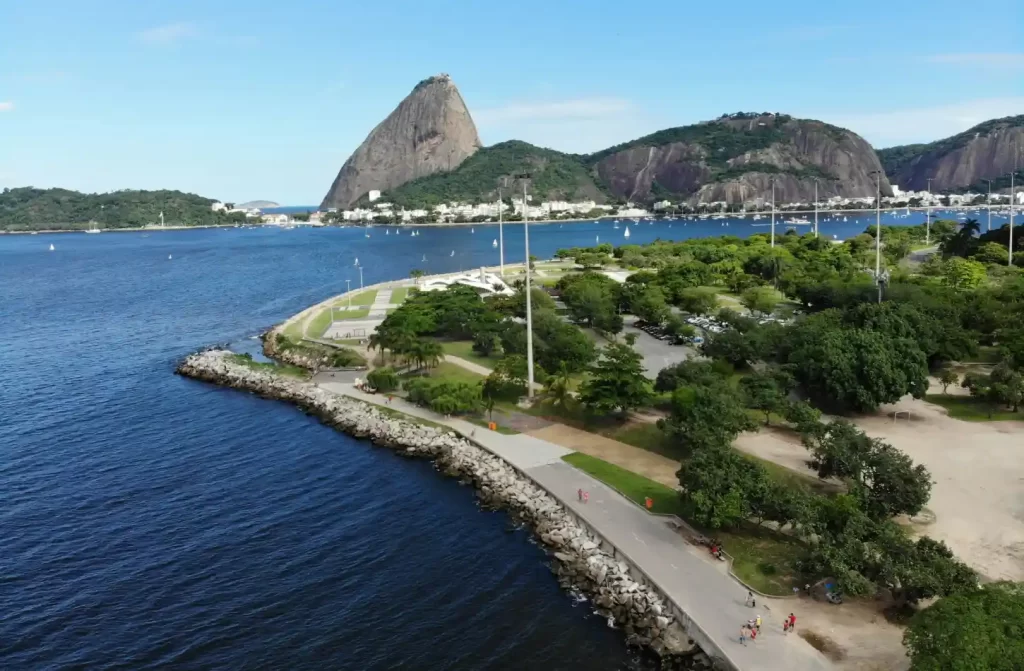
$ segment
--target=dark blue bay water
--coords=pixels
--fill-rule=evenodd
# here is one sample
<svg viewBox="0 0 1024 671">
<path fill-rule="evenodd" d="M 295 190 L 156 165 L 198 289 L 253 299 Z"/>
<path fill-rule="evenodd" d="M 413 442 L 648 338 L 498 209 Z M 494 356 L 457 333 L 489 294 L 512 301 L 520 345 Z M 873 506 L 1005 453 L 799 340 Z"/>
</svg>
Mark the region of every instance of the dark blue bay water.
<svg viewBox="0 0 1024 671">
<path fill-rule="evenodd" d="M 466 228 L 426 229 L 417 237 L 356 229 L 241 229 L 0 237 L 0 669 L 586 669 L 590 671 L 639 668 L 619 634 L 559 589 L 540 550 L 501 513 L 477 511 L 471 490 L 436 474 L 428 463 L 406 460 L 334 432 L 288 406 L 175 377 L 174 362 L 198 347 L 225 342 L 254 350 L 254 334 L 300 309 L 344 289 L 359 257 L 367 283 L 405 276 L 415 266 L 436 272 L 496 263 L 495 226 L 476 226 L 473 234 Z M 606 223 L 531 226 L 532 252 L 544 258 L 560 247 L 621 240 L 622 231 Z M 766 230 L 733 220 L 635 226 L 629 242 Z M 506 227 L 509 261 L 522 258 L 521 226 Z M 850 222 L 822 230 L 843 237 L 861 231 L 866 222 Z"/>
</svg>

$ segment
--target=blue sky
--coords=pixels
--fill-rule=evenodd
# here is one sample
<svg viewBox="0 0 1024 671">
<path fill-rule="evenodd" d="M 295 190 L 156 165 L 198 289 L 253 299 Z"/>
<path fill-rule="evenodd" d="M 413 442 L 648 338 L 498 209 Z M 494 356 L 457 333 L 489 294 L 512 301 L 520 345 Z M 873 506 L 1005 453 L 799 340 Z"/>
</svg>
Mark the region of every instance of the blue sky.
<svg viewBox="0 0 1024 671">
<path fill-rule="evenodd" d="M 1018 0 L 995 0 L 979 5 L 949 0 L 862 0 L 855 2 L 733 0 L 729 2 L 524 0 L 512 4 L 463 0 L 406 1 L 251 0 L 161 1 L 0 0 L 0 186 L 60 186 L 94 192 L 128 188 L 176 188 L 226 200 L 270 199 L 287 204 L 318 204 L 344 159 L 421 78 L 447 71 L 461 90 L 486 144 L 516 138 L 568 151 L 588 152 L 665 127 L 696 122 L 734 111 L 776 111 L 825 120 L 857 131 L 877 146 L 934 140 L 993 117 L 1024 113 L 1024 5 Z"/>
</svg>

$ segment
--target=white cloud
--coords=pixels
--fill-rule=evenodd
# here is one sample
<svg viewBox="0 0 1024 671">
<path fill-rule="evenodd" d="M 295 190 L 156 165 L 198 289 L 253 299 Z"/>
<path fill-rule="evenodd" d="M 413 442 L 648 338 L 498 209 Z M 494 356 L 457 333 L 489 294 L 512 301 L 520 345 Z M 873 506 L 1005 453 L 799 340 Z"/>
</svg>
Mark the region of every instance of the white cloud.
<svg viewBox="0 0 1024 671">
<path fill-rule="evenodd" d="M 927 57 L 926 60 L 931 63 L 980 67 L 1005 68 L 1024 68 L 1024 53 L 948 53 L 946 54 L 938 54 Z"/>
<path fill-rule="evenodd" d="M 821 113 L 808 115 L 851 130 L 861 135 L 875 147 L 886 147 L 901 144 L 929 142 L 956 134 L 990 119 L 1020 114 L 1024 113 L 1024 96 L 982 99 L 959 103 L 930 107 L 855 114 L 839 114 Z"/>
<path fill-rule="evenodd" d="M 512 103 L 501 107 L 481 109 L 472 115 L 482 124 L 492 124 L 521 121 L 548 121 L 578 119 L 594 119 L 617 115 L 630 111 L 634 107 L 630 101 L 618 98 L 597 97 L 548 102 Z"/>
<path fill-rule="evenodd" d="M 175 22 L 141 31 L 138 34 L 139 39 L 144 42 L 150 44 L 163 45 L 170 44 L 185 39 L 196 37 L 199 32 L 197 25 L 191 22 Z"/>
<path fill-rule="evenodd" d="M 9 101 L 0 101 L 0 112 L 12 111 L 14 108 L 14 103 Z"/>
</svg>

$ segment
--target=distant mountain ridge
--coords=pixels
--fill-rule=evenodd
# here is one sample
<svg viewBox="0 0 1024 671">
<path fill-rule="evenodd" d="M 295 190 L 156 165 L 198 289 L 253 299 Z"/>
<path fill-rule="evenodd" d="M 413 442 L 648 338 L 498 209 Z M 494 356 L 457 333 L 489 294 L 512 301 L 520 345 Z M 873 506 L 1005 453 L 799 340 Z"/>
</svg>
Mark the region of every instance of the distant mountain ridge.
<svg viewBox="0 0 1024 671">
<path fill-rule="evenodd" d="M 280 204 L 273 201 L 265 200 L 253 200 L 242 203 L 236 205 L 237 208 L 246 209 L 250 209 L 255 208 L 259 209 L 266 208 L 274 208 L 281 207 Z"/>
<path fill-rule="evenodd" d="M 811 201 L 817 181 L 819 199 L 835 196 L 872 197 L 876 189 L 873 173 L 882 167 L 870 144 L 850 131 L 820 122 L 771 113 L 738 113 L 707 122 L 665 130 L 588 155 L 573 155 L 512 140 L 479 150 L 451 171 L 442 170 L 383 191 L 384 198 L 406 208 L 427 207 L 450 201 L 482 202 L 496 199 L 499 185 L 513 182 L 516 174 L 531 174 L 530 191 L 535 200 L 592 200 L 601 203 L 613 200 L 648 202 L 661 199 L 739 203 L 759 199 L 770 200 L 773 181 L 778 202 Z M 883 195 L 891 195 L 890 185 L 884 176 L 880 185 Z M 357 202 L 366 204 L 365 193 Z"/>
<path fill-rule="evenodd" d="M 969 189 L 982 193 L 988 188 L 984 180 L 993 180 L 993 190 L 1005 188 L 1009 185 L 1008 173 L 1013 170 L 1024 170 L 1024 114 L 986 121 L 958 134 L 930 143 L 899 146 L 878 150 L 878 154 L 886 172 L 903 189 L 922 190 L 927 188 L 929 178 L 934 191 L 952 191 Z"/>
</svg>

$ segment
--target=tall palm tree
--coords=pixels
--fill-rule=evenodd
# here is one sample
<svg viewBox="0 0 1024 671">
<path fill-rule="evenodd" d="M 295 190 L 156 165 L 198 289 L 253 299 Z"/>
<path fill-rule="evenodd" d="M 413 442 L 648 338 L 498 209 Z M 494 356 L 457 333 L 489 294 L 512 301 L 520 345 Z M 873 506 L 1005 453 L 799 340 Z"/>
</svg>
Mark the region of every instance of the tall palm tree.
<svg viewBox="0 0 1024 671">
<path fill-rule="evenodd" d="M 382 367 L 385 363 L 385 355 L 384 338 L 375 330 L 369 337 L 367 346 L 369 351 L 370 350 L 378 349 L 380 353 L 380 358 Z"/>
<path fill-rule="evenodd" d="M 564 362 L 561 362 L 558 371 L 550 376 L 546 382 L 545 387 L 545 391 L 550 397 L 554 405 L 565 406 L 567 401 L 571 396 L 570 387 L 571 382 L 570 378 L 570 374 Z"/>
</svg>

